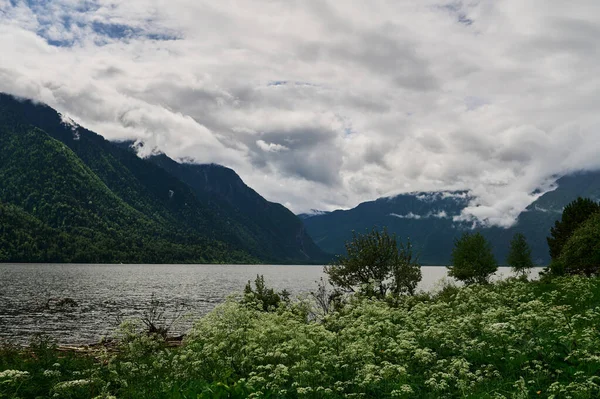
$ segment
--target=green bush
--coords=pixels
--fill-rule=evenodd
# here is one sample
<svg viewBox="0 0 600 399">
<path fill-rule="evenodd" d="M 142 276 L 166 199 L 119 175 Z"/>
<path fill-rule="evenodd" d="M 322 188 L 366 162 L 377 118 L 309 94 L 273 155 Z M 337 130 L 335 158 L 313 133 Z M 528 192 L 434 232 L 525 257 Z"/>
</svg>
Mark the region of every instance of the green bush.
<svg viewBox="0 0 600 399">
<path fill-rule="evenodd" d="M 255 288 L 253 290 L 251 282 L 249 280 L 244 290 L 244 297 L 242 301 L 243 303 L 256 304 L 264 311 L 274 311 L 281 305 L 289 303 L 290 295 L 288 291 L 284 290 L 280 292 L 277 292 L 272 288 L 267 287 L 263 275 L 257 275 L 254 284 Z"/>
<path fill-rule="evenodd" d="M 600 214 L 595 214 L 588 219 L 577 229 L 572 234 L 563 247 L 560 257 L 553 263 L 551 267 L 555 274 L 560 274 L 564 273 L 571 274 L 582 274 L 589 276 L 596 274 L 600 271 Z"/>
</svg>

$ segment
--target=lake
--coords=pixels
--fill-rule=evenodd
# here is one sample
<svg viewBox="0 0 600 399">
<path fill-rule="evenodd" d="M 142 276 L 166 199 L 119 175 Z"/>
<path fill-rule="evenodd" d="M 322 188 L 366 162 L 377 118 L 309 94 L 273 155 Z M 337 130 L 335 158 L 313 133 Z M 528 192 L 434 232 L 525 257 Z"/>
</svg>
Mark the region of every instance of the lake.
<svg viewBox="0 0 600 399">
<path fill-rule="evenodd" d="M 60 344 L 78 344 L 93 343 L 112 332 L 122 320 L 142 315 L 148 309 L 152 297 L 165 304 L 165 315 L 168 320 L 185 308 L 185 316 L 175 325 L 174 332 L 181 333 L 187 330 L 195 320 L 207 313 L 233 293 L 241 293 L 248 280 L 254 280 L 257 274 L 264 275 L 267 285 L 279 290 L 286 289 L 294 295 L 302 295 L 315 289 L 320 278 L 324 276 L 322 266 L 240 265 L 122 265 L 36 264 L 0 264 L 0 337 L 1 341 L 25 344 L 35 333 L 45 333 Z M 422 267 L 423 279 L 418 288 L 431 291 L 446 275 L 446 267 Z M 58 301 L 65 298 L 71 298 L 78 306 L 58 306 Z M 508 268 L 500 268 L 498 275 L 502 277 L 510 274 Z M 532 272 L 532 277 L 536 277 L 540 269 Z"/>
</svg>

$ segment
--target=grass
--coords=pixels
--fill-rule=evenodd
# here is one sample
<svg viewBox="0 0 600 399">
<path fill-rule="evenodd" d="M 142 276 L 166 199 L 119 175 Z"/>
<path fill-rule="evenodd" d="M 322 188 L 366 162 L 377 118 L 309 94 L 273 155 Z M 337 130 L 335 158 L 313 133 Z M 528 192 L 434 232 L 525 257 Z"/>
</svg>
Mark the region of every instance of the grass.
<svg viewBox="0 0 600 399">
<path fill-rule="evenodd" d="M 445 288 L 439 293 L 405 297 L 393 303 L 354 297 L 340 310 L 315 320 L 309 300 L 299 300 L 265 313 L 259 304 L 228 301 L 197 322 L 180 348 L 169 348 L 158 338 L 141 334 L 136 324 L 128 324 L 121 330 L 119 351 L 114 353 L 100 352 L 87 355 L 70 355 L 59 352 L 47 341 L 39 340 L 27 348 L 5 347 L 0 354 L 0 398 L 58 397 L 65 398 L 270 398 L 593 398 L 600 397 L 600 279 L 575 277 L 556 278 L 549 282 L 530 282 L 514 279 L 489 285 Z"/>
</svg>

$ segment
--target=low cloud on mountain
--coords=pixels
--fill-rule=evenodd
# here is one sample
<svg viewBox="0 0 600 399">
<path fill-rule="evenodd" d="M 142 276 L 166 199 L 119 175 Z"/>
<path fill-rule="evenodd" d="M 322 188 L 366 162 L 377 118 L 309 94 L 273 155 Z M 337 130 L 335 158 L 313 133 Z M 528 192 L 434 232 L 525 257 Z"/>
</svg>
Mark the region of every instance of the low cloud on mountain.
<svg viewBox="0 0 600 399">
<path fill-rule="evenodd" d="M 473 198 L 459 219 L 491 225 L 508 226 L 539 194 L 551 189 L 557 177 L 575 170 L 599 168 L 600 76 L 596 73 L 600 58 L 600 2 L 587 0 L 571 3 L 555 0 L 406 1 L 350 3 L 327 0 L 210 2 L 185 0 L 76 1 L 0 0 L 0 91 L 44 101 L 73 120 L 112 139 L 141 139 L 147 152 L 157 148 L 176 158 L 188 158 L 203 163 L 215 162 L 234 168 L 250 186 L 271 200 L 282 202 L 296 212 L 354 206 L 359 202 L 401 192 L 468 189 Z"/>
</svg>

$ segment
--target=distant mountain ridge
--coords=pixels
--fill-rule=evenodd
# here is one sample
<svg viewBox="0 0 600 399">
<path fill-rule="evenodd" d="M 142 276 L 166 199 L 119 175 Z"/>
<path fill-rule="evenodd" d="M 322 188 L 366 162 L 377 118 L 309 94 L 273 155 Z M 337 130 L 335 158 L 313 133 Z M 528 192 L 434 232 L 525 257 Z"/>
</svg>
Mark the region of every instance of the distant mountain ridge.
<svg viewBox="0 0 600 399">
<path fill-rule="evenodd" d="M 334 253 L 344 253 L 344 242 L 350 239 L 352 230 L 363 232 L 375 226 L 388 228 L 390 232 L 395 233 L 402 239 L 410 238 L 420 255 L 421 263 L 428 265 L 449 265 L 454 239 L 466 231 L 479 231 L 491 241 L 498 261 L 505 264 L 510 241 L 515 233 L 524 233 L 532 249 L 532 257 L 537 264 L 544 265 L 550 261 L 546 239 L 555 220 L 559 219 L 564 206 L 579 196 L 600 199 L 600 172 L 585 172 L 562 177 L 557 182 L 557 189 L 544 194 L 531 204 L 519 216 L 515 225 L 507 229 L 496 227 L 480 227 L 473 229 L 471 223 L 453 221 L 453 217 L 460 215 L 471 199 L 467 191 L 410 193 L 363 203 L 350 210 L 340 210 L 322 215 L 316 215 L 303 219 L 307 230 L 316 243 L 325 250 Z"/>
<path fill-rule="evenodd" d="M 309 212 L 301 213 L 297 215 L 300 219 L 304 220 L 314 216 L 324 215 L 329 213 L 331 212 L 318 210 L 314 209 L 311 209 Z"/>
<path fill-rule="evenodd" d="M 180 165 L 164 156 L 161 161 L 141 159 L 135 154 L 68 120 L 48 106 L 0 94 L 0 182 L 0 261 L 61 262 L 136 262 L 140 263 L 221 262 L 314 263 L 328 259 L 328 255 L 321 251 L 306 234 L 300 220 L 281 205 L 269 203 L 245 185 L 234 172 L 226 168 L 198 166 L 213 183 L 210 187 L 181 179 L 173 174 L 177 170 L 195 170 L 195 165 Z M 211 189 L 226 181 L 239 188 L 233 196 Z M 274 215 L 268 223 L 257 224 L 254 220 L 265 207 Z M 44 232 L 42 236 L 30 235 L 28 239 L 23 239 L 24 226 L 33 226 Z M 240 199 L 245 190 L 249 193 L 245 198 L 252 198 L 256 208 Z M 224 175 L 206 170 L 227 171 Z"/>
<path fill-rule="evenodd" d="M 339 210 L 322 215 L 316 215 L 303 220 L 308 232 L 317 244 L 326 251 L 339 254 L 345 251 L 344 242 L 351 238 L 353 230 L 357 232 L 364 232 L 374 227 L 386 227 L 393 233 L 404 239 L 410 237 L 420 255 L 420 260 L 425 264 L 440 264 L 445 257 L 437 255 L 450 250 L 452 242 L 448 245 L 447 240 L 449 234 L 454 235 L 455 229 L 452 217 L 459 214 L 468 202 L 468 193 L 461 191 L 454 192 L 424 192 L 398 195 L 393 197 L 379 199 L 359 204 L 356 208 L 345 211 Z"/>
</svg>

